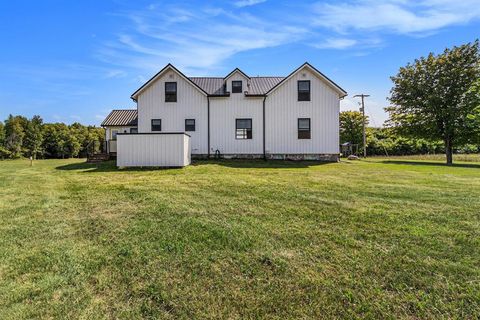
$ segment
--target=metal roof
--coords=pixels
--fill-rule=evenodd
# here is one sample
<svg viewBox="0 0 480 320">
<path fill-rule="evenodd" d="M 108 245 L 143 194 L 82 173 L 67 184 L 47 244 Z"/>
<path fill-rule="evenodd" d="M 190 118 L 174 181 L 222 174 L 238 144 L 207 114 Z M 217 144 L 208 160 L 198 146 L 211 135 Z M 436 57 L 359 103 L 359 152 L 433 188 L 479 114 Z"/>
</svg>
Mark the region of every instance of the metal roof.
<svg viewBox="0 0 480 320">
<path fill-rule="evenodd" d="M 112 110 L 111 112 L 102 123 L 101 126 L 137 126 L 137 110 L 131 109 L 122 110 Z"/>
<path fill-rule="evenodd" d="M 230 92 L 226 92 L 225 81 L 229 76 L 238 71 L 248 78 L 246 87 L 244 91 L 246 91 L 246 95 L 257 96 L 267 95 L 287 80 L 297 72 L 304 67 L 309 67 L 312 71 L 316 72 L 319 77 L 326 81 L 329 85 L 340 93 L 342 98 L 347 95 L 346 91 L 307 62 L 306 62 L 286 77 L 249 77 L 244 73 L 240 69 L 236 68 L 225 77 L 187 77 L 181 72 L 169 63 L 155 75 L 136 91 L 132 94 L 131 98 L 135 101 L 137 101 L 137 96 L 151 83 L 157 79 L 166 70 L 170 68 L 176 72 L 188 81 L 205 95 L 218 96 L 228 96 Z"/>
<path fill-rule="evenodd" d="M 224 82 L 223 78 L 217 77 L 190 77 L 188 78 L 208 94 L 211 95 L 224 95 L 226 94 L 224 88 Z"/>
<path fill-rule="evenodd" d="M 247 81 L 247 85 L 244 89 L 244 91 L 247 91 L 247 95 L 263 95 L 285 78 L 283 77 L 251 77 L 249 81 Z M 225 83 L 224 78 L 216 77 L 189 77 L 189 79 L 201 88 L 210 95 L 229 95 L 225 90 Z"/>
</svg>

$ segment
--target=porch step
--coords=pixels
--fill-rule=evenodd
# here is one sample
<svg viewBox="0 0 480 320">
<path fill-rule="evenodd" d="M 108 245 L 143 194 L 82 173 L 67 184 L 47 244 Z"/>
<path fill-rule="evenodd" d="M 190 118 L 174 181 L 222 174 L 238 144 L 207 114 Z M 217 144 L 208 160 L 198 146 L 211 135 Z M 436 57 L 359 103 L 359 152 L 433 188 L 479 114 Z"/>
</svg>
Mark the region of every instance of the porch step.
<svg viewBox="0 0 480 320">
<path fill-rule="evenodd" d="M 109 154 L 105 153 L 97 153 L 92 155 L 91 155 L 87 158 L 87 162 L 89 163 L 93 163 L 105 161 L 109 160 L 110 157 Z"/>
</svg>

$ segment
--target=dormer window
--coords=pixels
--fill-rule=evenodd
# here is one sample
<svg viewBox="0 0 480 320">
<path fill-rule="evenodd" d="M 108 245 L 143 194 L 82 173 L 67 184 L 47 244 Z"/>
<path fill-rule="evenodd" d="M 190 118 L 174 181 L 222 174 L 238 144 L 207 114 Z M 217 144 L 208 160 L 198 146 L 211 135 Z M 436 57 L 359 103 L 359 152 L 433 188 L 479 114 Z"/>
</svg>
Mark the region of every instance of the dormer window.
<svg viewBox="0 0 480 320">
<path fill-rule="evenodd" d="M 244 92 L 242 90 L 242 81 L 232 81 L 232 93 L 240 93 Z"/>
<path fill-rule="evenodd" d="M 310 101 L 310 80 L 301 80 L 299 81 L 298 82 L 298 101 Z"/>
<path fill-rule="evenodd" d="M 177 102 L 177 83 L 175 82 L 165 82 L 165 102 Z"/>
</svg>

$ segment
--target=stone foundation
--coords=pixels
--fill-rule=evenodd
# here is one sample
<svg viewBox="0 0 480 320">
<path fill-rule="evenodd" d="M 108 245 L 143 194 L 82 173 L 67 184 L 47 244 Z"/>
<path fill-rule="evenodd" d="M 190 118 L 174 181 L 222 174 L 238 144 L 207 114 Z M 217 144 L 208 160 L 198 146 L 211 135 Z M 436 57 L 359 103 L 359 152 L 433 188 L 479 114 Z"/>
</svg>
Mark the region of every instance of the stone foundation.
<svg viewBox="0 0 480 320">
<path fill-rule="evenodd" d="M 338 154 L 267 154 L 266 156 L 267 160 L 277 160 L 300 161 L 315 161 L 334 162 L 338 162 L 340 158 Z M 253 159 L 263 159 L 265 155 L 261 154 L 221 154 L 220 157 L 222 159 L 246 159 L 244 160 Z M 208 159 L 208 154 L 192 154 L 191 157 L 198 160 L 204 159 Z M 209 159 L 215 159 L 215 155 L 211 154 Z"/>
<path fill-rule="evenodd" d="M 279 160 L 302 161 L 315 161 L 334 162 L 338 162 L 339 160 L 339 154 L 267 154 L 266 157 L 270 160 Z"/>
</svg>

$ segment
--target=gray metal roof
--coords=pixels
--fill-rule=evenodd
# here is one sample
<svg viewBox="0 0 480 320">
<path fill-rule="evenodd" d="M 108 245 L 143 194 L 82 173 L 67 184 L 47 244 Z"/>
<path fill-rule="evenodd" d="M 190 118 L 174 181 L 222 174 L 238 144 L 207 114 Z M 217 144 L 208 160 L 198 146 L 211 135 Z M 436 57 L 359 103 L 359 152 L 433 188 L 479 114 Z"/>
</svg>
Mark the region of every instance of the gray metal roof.
<svg viewBox="0 0 480 320">
<path fill-rule="evenodd" d="M 125 110 L 112 110 L 111 112 L 102 123 L 101 126 L 137 126 L 137 110 L 132 109 L 129 109 Z"/>
<path fill-rule="evenodd" d="M 217 77 L 189 77 L 189 79 L 206 92 L 211 95 L 224 95 L 225 93 L 224 86 L 224 82 L 223 78 Z"/>
<path fill-rule="evenodd" d="M 243 90 L 248 92 L 247 95 L 263 95 L 285 78 L 283 77 L 252 77 L 247 81 L 247 85 Z M 224 84 L 224 78 L 216 77 L 189 77 L 189 79 L 201 88 L 210 95 L 227 95 Z"/>
</svg>

